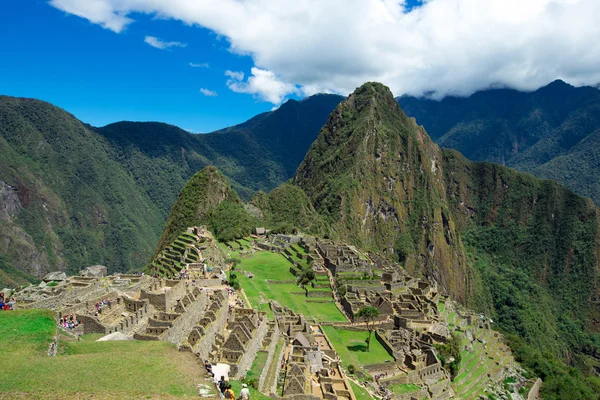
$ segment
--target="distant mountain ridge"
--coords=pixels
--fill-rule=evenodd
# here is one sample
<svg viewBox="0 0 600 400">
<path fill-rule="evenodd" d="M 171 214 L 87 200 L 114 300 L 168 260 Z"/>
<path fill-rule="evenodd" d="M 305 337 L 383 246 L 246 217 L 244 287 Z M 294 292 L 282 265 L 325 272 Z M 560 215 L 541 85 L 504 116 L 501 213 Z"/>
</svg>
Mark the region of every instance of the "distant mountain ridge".
<svg viewBox="0 0 600 400">
<path fill-rule="evenodd" d="M 600 205 L 600 143 L 598 137 L 600 133 L 600 90 L 593 87 L 575 87 L 558 80 L 533 92 L 521 92 L 510 89 L 495 89 L 478 92 L 466 98 L 448 97 L 440 101 L 404 96 L 396 98 L 405 112 L 426 128 L 436 142 L 442 147 L 456 149 L 472 160 L 498 163 L 545 178 L 556 180 L 580 194 L 591 198 Z"/>
</svg>

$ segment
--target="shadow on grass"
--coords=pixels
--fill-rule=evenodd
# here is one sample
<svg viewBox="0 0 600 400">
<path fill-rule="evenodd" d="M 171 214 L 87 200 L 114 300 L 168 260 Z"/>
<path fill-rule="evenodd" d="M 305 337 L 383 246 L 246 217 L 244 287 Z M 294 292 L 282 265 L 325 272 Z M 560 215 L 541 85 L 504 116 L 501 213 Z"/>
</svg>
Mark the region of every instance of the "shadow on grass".
<svg viewBox="0 0 600 400">
<path fill-rule="evenodd" d="M 355 344 L 357 345 L 347 346 L 348 350 L 352 351 L 353 352 L 367 352 L 367 348 L 366 344 Z"/>
</svg>

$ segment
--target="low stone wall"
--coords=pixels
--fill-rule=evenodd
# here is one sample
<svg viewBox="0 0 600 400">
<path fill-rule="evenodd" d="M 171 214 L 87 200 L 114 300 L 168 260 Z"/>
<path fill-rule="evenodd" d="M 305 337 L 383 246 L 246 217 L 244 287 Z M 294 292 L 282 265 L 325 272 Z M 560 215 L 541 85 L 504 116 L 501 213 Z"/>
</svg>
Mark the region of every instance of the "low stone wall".
<svg viewBox="0 0 600 400">
<path fill-rule="evenodd" d="M 259 390 L 264 393 L 265 385 L 265 381 L 268 375 L 271 364 L 276 356 L 275 352 L 280 336 L 280 332 L 277 323 L 274 323 L 274 328 L 271 339 L 271 342 L 267 349 L 268 354 L 266 362 L 262 372 L 259 378 Z"/>
<path fill-rule="evenodd" d="M 234 379 L 239 379 L 244 376 L 246 372 L 250 369 L 258 351 L 261 347 L 261 344 L 266 334 L 268 328 L 268 324 L 266 315 L 261 322 L 259 326 L 254 333 L 251 340 L 247 343 L 246 348 L 243 355 L 239 361 L 237 365 L 237 371 Z"/>
<path fill-rule="evenodd" d="M 270 394 L 273 398 L 273 394 L 277 393 L 277 386 L 279 375 L 279 367 L 283 361 L 283 360 L 287 346 L 287 344 L 284 339 L 284 344 L 281 349 L 278 355 L 275 355 L 274 361 L 277 362 L 277 372 L 275 377 L 269 388 L 265 388 L 268 389 L 262 393 Z"/>
<path fill-rule="evenodd" d="M 213 287 L 222 285 L 223 283 L 221 279 L 201 279 L 196 281 L 202 286 L 209 287 Z"/>
<path fill-rule="evenodd" d="M 307 291 L 306 294 L 307 297 L 311 298 L 331 298 L 333 297 L 333 293 L 329 291 Z"/>
</svg>

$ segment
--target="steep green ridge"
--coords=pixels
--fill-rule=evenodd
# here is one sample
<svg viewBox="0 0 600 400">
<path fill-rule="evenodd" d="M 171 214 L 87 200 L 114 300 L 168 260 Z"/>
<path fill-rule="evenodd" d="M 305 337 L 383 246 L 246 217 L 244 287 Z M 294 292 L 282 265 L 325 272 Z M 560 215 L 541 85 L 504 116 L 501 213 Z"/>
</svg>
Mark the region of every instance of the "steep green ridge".
<svg viewBox="0 0 600 400">
<path fill-rule="evenodd" d="M 505 89 L 488 90 L 476 93 L 466 98 L 448 97 L 439 101 L 404 96 L 397 99 L 407 114 L 417 119 L 440 146 L 457 149 L 468 158 L 475 161 L 488 161 L 504 164 L 540 177 L 554 179 L 562 183 L 579 194 L 591 197 L 596 203 L 600 205 L 600 160 L 598 156 L 599 147 L 597 138 L 600 127 L 600 89 L 589 87 L 574 87 L 562 81 L 556 81 L 531 93 Z"/>
<path fill-rule="evenodd" d="M 387 87 L 377 83 L 367 83 L 358 89 L 333 112 L 296 173 L 293 182 L 304 190 L 318 211 L 330 226 L 333 236 L 353 243 L 364 249 L 376 250 L 400 260 L 411 273 L 419 272 L 436 278 L 445 289 L 461 300 L 465 300 L 470 291 L 464 251 L 445 197 L 444 175 L 441 169 L 442 153 L 417 124 L 403 113 Z"/>
<path fill-rule="evenodd" d="M 41 276 L 50 270 L 65 269 L 72 273 L 88 265 L 105 264 L 112 270 L 124 271 L 143 264 L 151 253 L 157 239 L 162 220 L 158 207 L 152 203 L 147 195 L 139 190 L 134 181 L 115 160 L 111 146 L 103 139 L 68 113 L 47 103 L 33 100 L 0 97 L 0 200 L 3 210 L 0 214 L 0 252 L 4 257 L 6 264 L 33 276 Z"/>
<path fill-rule="evenodd" d="M 600 344 L 599 325 L 600 215 L 593 203 L 550 181 L 544 181 L 499 165 L 471 162 L 454 150 L 440 150 L 414 121 L 406 116 L 394 101 L 388 89 L 381 84 L 367 83 L 358 89 L 334 111 L 296 173 L 293 182 L 305 190 L 317 210 L 331 226 L 331 236 L 396 258 L 409 269 L 436 278 L 443 288 L 470 307 L 485 312 L 494 319 L 500 329 L 512 336 L 511 344 L 524 364 L 545 380 L 544 398 L 597 398 L 598 379 L 590 375 L 599 366 Z"/>
<path fill-rule="evenodd" d="M 219 172 L 215 166 L 208 166 L 198 172 L 188 181 L 179 194 L 178 198 L 173 206 L 157 248 L 156 255 L 173 241 L 189 227 L 207 225 L 216 236 L 223 239 L 237 236 L 241 237 L 250 233 L 256 225 L 251 217 L 245 210 L 242 202 L 236 192 L 231 187 L 226 177 Z"/>
<path fill-rule="evenodd" d="M 306 194 L 298 187 L 285 183 L 268 194 L 259 191 L 248 204 L 243 203 L 224 175 L 215 166 L 208 166 L 195 174 L 186 184 L 179 194 L 178 198 L 173 206 L 155 253 L 154 261 L 167 246 L 172 246 L 173 242 L 190 227 L 205 225 L 219 241 L 227 241 L 242 238 L 251 234 L 257 226 L 263 226 L 278 232 L 290 232 L 298 230 L 318 234 L 325 231 L 324 223 L 320 215 L 316 212 Z"/>
<path fill-rule="evenodd" d="M 290 232 L 297 228 L 305 232 L 318 235 L 326 231 L 324 222 L 322 218 L 315 210 L 310 200 L 304 191 L 298 187 L 288 183 L 284 183 L 267 195 L 263 191 L 259 192 L 252 198 L 251 203 L 261 211 L 264 225 L 270 228 L 275 232 Z"/>
</svg>

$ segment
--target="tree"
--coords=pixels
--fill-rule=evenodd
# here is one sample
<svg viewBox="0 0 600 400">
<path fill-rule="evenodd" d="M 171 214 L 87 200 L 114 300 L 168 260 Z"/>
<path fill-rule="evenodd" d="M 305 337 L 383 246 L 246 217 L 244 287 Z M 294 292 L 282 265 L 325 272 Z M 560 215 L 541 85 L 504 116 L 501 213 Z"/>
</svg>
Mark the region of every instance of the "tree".
<svg viewBox="0 0 600 400">
<path fill-rule="evenodd" d="M 362 308 L 361 308 L 357 314 L 357 317 L 362 319 L 365 321 L 367 329 L 369 333 L 367 340 L 366 338 L 367 346 L 367 351 L 370 351 L 371 336 L 374 329 L 374 324 L 375 320 L 379 317 L 379 313 L 378 309 L 372 306 L 367 306 Z"/>
</svg>

